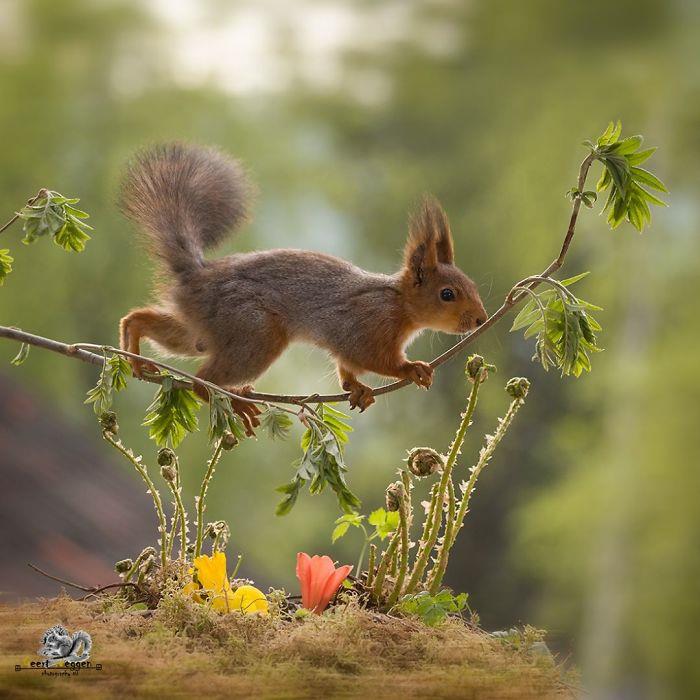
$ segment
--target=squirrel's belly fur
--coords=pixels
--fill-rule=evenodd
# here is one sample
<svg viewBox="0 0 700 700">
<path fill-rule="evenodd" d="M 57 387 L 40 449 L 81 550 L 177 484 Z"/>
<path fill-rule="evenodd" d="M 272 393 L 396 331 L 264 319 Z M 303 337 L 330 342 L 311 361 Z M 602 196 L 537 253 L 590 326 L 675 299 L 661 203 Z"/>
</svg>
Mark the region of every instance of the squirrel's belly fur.
<svg viewBox="0 0 700 700">
<path fill-rule="evenodd" d="M 149 248 L 160 264 L 159 305 L 133 310 L 120 321 L 121 347 L 138 356 L 141 338 L 148 338 L 169 353 L 206 357 L 197 376 L 215 384 L 245 392 L 244 383 L 257 379 L 292 341 L 308 341 L 329 351 L 337 360 L 339 377 L 353 407 L 367 408 L 374 400 L 371 389 L 359 382 L 356 375 L 368 371 L 412 381 L 426 389 L 432 381 L 432 368 L 424 362 L 407 360 L 403 348 L 421 329 L 428 328 L 462 334 L 487 319 L 476 286 L 454 263 L 453 242 L 446 215 L 435 199 L 427 199 L 412 220 L 402 268 L 394 275 L 371 274 L 337 257 L 306 251 L 285 249 L 239 254 L 208 261 L 203 252 L 219 243 L 228 233 L 246 221 L 251 190 L 241 164 L 216 150 L 173 142 L 138 153 L 124 176 L 121 198 L 122 209 L 141 229 Z M 259 409 L 252 403 L 232 401 L 235 410 L 241 414 L 250 433 L 257 424 Z M 145 368 L 156 370 L 144 360 L 131 360 L 137 377 Z M 199 383 L 194 388 L 205 401 L 209 392 Z"/>
</svg>

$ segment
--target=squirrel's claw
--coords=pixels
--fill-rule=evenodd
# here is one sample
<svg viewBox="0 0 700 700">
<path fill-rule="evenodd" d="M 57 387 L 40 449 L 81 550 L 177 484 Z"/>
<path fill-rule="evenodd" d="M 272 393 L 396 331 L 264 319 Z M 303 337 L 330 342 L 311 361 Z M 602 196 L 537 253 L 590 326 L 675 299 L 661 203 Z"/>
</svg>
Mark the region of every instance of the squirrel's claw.
<svg viewBox="0 0 700 700">
<path fill-rule="evenodd" d="M 357 382 L 343 382 L 343 388 L 350 393 L 348 399 L 351 410 L 355 408 L 359 408 L 360 412 L 364 412 L 367 408 L 375 402 L 371 387 L 356 381 Z"/>
<path fill-rule="evenodd" d="M 231 404 L 234 411 L 241 419 L 244 425 L 245 432 L 248 437 L 254 437 L 255 433 L 253 429 L 259 427 L 260 421 L 258 417 L 262 412 L 257 404 L 239 400 L 231 399 Z M 240 388 L 232 388 L 231 392 L 244 397 L 254 390 L 250 384 Z"/>
<path fill-rule="evenodd" d="M 404 368 L 405 374 L 405 378 L 413 382 L 420 387 L 427 389 L 432 385 L 433 369 L 429 364 L 421 361 L 416 361 L 407 363 Z"/>
<path fill-rule="evenodd" d="M 142 379 L 144 373 L 159 374 L 160 372 L 159 368 L 151 362 L 134 358 L 128 358 L 132 368 L 132 373 L 135 378 Z"/>
</svg>

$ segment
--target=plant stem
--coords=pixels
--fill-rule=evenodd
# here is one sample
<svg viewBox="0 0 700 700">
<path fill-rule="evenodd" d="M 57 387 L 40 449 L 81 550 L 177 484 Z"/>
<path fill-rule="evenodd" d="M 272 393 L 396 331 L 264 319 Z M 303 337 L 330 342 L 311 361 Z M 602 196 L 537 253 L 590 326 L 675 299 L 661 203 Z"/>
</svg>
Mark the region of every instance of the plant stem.
<svg viewBox="0 0 700 700">
<path fill-rule="evenodd" d="M 152 553 L 150 547 L 146 547 L 137 557 L 134 561 L 131 567 L 124 575 L 124 581 L 127 583 L 138 570 L 140 565 L 144 559 Z"/>
<path fill-rule="evenodd" d="M 209 483 L 212 477 L 223 450 L 223 440 L 220 440 L 215 449 L 208 463 L 206 472 L 201 484 L 199 496 L 196 500 L 197 519 L 196 524 L 196 540 L 194 556 L 197 557 L 201 555 L 202 542 L 203 536 L 203 516 L 205 508 L 205 499 Z"/>
<path fill-rule="evenodd" d="M 361 575 L 362 568 L 362 564 L 366 550 L 368 545 L 368 541 L 367 536 L 365 531 L 365 536 L 356 567 L 355 571 L 357 572 L 357 576 Z"/>
<path fill-rule="evenodd" d="M 435 510 L 437 506 L 437 502 L 439 487 L 439 482 L 435 482 L 432 486 L 429 493 L 430 497 L 428 510 L 424 521 L 422 533 L 418 545 L 418 551 L 416 556 L 416 560 L 420 559 L 427 543 L 432 523 L 435 516 Z"/>
<path fill-rule="evenodd" d="M 524 403 L 524 399 L 515 399 L 511 403 L 504 418 L 499 420 L 499 424 L 496 431 L 481 450 L 477 464 L 470 471 L 470 477 L 468 481 L 448 539 L 446 535 L 431 586 L 430 591 L 433 595 L 438 591 L 448 564 L 450 552 L 456 540 L 457 534 L 463 525 L 471 495 L 474 490 L 476 482 L 481 472 L 488 463 L 493 455 L 497 446 L 505 435 L 519 409 Z"/>
<path fill-rule="evenodd" d="M 239 569 L 242 562 L 243 556 L 244 555 L 240 554 L 238 555 L 237 556 L 237 561 L 232 573 L 230 577 L 230 579 L 235 579 Z"/>
<path fill-rule="evenodd" d="M 441 524 L 448 481 L 450 481 L 453 467 L 462 446 L 466 432 L 470 424 L 476 406 L 480 384 L 481 373 L 473 383 L 466 409 L 462 416 L 461 422 L 444 466 L 441 479 L 438 486 L 436 504 L 432 525 L 424 547 L 416 561 L 410 578 L 406 588 L 406 593 L 412 593 L 421 581 L 431 553 L 437 540 Z M 483 368 L 480 372 L 486 372 Z"/>
<path fill-rule="evenodd" d="M 393 558 L 395 550 L 398 545 L 400 537 L 398 529 L 394 534 L 380 560 L 373 588 L 373 595 L 376 600 L 379 601 L 382 593 L 382 589 L 385 577 L 390 563 Z"/>
<path fill-rule="evenodd" d="M 395 578 L 397 573 L 398 565 L 399 549 L 397 545 L 392 553 L 392 556 L 388 573 L 390 577 Z M 400 535 L 400 528 L 398 529 L 399 537 L 398 543 L 400 544 L 401 540 Z"/>
<path fill-rule="evenodd" d="M 167 549 L 168 557 L 171 558 L 176 534 L 178 532 L 180 525 L 180 520 L 179 522 L 180 515 L 177 509 L 176 503 L 172 503 L 175 511 L 171 519 L 171 525 L 169 534 L 167 540 Z"/>
<path fill-rule="evenodd" d="M 369 546 L 369 556 L 367 573 L 366 586 L 367 589 L 371 589 L 373 584 L 375 571 L 374 572 L 377 548 L 375 544 L 371 543 Z"/>
<path fill-rule="evenodd" d="M 452 539 L 456 509 L 456 503 L 454 486 L 451 480 L 448 486 L 448 509 L 442 543 L 438 549 L 436 561 L 428 577 L 428 588 L 432 596 L 438 592 L 446 568 L 449 551 L 449 543 Z"/>
<path fill-rule="evenodd" d="M 407 502 L 409 498 L 409 494 L 405 491 L 400 502 L 399 512 L 400 520 L 400 540 L 401 546 L 400 553 L 397 548 L 398 556 L 398 573 L 392 590 L 387 601 L 387 606 L 389 609 L 395 605 L 401 593 L 407 570 L 409 554 L 408 519 L 408 511 Z"/>
<path fill-rule="evenodd" d="M 119 439 L 115 439 L 113 435 L 106 430 L 102 433 L 104 439 L 115 448 L 130 461 L 146 484 L 149 492 L 153 500 L 158 520 L 160 536 L 158 542 L 160 549 L 161 566 L 164 574 L 167 566 L 166 537 L 167 533 L 167 524 L 160 495 L 149 475 L 146 467 L 142 462 L 142 457 L 136 457 L 130 449 L 125 447 Z"/>
<path fill-rule="evenodd" d="M 188 541 L 188 529 L 187 514 L 185 510 L 181 495 L 181 487 L 175 484 L 170 487 L 175 498 L 180 529 L 180 561 L 184 564 L 186 557 L 186 548 Z"/>
<path fill-rule="evenodd" d="M 34 204 L 40 197 L 46 196 L 47 192 L 46 188 L 41 188 L 35 196 L 27 200 L 26 206 L 30 206 Z M 19 219 L 19 213 L 16 213 L 10 220 L 0 227 L 0 233 L 4 232 L 7 229 Z"/>
</svg>

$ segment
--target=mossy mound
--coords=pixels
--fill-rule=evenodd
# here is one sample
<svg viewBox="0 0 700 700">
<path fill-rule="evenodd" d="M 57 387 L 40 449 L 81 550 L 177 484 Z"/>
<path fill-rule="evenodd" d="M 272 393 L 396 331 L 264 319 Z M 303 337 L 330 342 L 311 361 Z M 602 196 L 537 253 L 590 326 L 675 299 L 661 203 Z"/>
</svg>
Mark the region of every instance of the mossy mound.
<svg viewBox="0 0 700 700">
<path fill-rule="evenodd" d="M 180 598 L 166 598 L 156 611 L 123 611 L 113 598 L 84 604 L 65 597 L 13 606 L 0 606 L 0 685 L 10 698 L 173 698 L 262 697 L 275 698 L 390 697 L 489 698 L 552 698 L 573 697 L 561 669 L 546 655 L 534 654 L 494 638 L 457 618 L 432 629 L 413 619 L 391 617 L 349 605 L 339 605 L 320 616 L 310 615 L 301 620 L 238 614 L 219 615 Z M 24 665 L 39 658 L 36 654 L 45 629 L 60 623 L 71 632 L 81 628 L 93 636 L 91 663 L 102 665 L 102 671 L 86 670 L 67 677 L 47 677 L 42 670 L 14 670 L 16 664 Z"/>
</svg>

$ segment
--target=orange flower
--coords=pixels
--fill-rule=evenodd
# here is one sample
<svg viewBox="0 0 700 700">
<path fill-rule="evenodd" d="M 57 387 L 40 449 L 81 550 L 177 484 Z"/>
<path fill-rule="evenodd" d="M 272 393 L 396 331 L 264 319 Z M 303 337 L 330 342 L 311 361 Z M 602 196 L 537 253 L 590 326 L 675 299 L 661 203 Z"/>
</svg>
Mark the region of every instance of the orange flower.
<svg viewBox="0 0 700 700">
<path fill-rule="evenodd" d="M 321 613 L 328 605 L 331 599 L 352 569 L 352 565 L 343 565 L 336 569 L 332 560 L 327 556 L 315 556 L 311 557 L 305 553 L 298 553 L 297 558 L 296 574 L 301 584 L 302 602 L 303 607 L 317 614 Z"/>
</svg>

